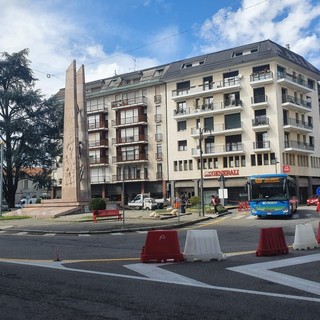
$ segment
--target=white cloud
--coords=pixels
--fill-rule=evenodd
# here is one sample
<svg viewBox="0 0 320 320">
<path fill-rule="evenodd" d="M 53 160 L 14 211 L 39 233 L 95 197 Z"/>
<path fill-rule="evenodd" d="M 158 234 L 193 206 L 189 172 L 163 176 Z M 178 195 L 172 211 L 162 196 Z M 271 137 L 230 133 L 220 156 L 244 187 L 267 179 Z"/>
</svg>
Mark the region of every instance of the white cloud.
<svg viewBox="0 0 320 320">
<path fill-rule="evenodd" d="M 243 44 L 269 39 L 274 41 L 284 46 L 289 43 L 291 50 L 307 58 L 314 58 L 314 52 L 319 51 L 320 43 L 320 34 L 318 29 L 313 28 L 314 32 L 310 33 L 310 27 L 315 23 L 319 29 L 320 10 L 320 4 L 309 0 L 285 0 L 281 1 L 275 0 L 264 1 L 252 0 L 244 0 L 240 9 L 234 11 L 230 8 L 225 8 L 220 10 L 204 23 L 200 31 L 200 37 L 204 40 L 205 44 L 200 47 L 203 53 L 212 52 Z M 319 60 L 312 60 L 313 64 Z"/>
</svg>

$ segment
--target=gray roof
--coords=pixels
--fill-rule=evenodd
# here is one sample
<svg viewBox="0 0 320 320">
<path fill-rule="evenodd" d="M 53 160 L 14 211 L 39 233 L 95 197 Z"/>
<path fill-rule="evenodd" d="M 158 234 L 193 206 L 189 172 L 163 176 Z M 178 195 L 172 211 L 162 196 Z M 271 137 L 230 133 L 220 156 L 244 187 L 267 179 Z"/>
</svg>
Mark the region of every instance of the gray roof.
<svg viewBox="0 0 320 320">
<path fill-rule="evenodd" d="M 303 67 L 314 73 L 320 78 L 320 71 L 301 56 L 295 53 L 290 50 L 279 45 L 270 40 L 267 40 L 258 42 L 221 51 L 178 61 L 171 63 L 171 64 L 168 70 L 164 75 L 162 79 L 164 81 L 175 78 L 184 77 L 213 70 L 235 66 L 242 64 L 271 58 L 280 57 Z M 183 64 L 186 64 L 199 61 L 203 61 L 203 64 L 200 64 L 191 68 L 182 68 Z M 250 54 L 240 54 L 242 52 L 250 52 Z"/>
</svg>

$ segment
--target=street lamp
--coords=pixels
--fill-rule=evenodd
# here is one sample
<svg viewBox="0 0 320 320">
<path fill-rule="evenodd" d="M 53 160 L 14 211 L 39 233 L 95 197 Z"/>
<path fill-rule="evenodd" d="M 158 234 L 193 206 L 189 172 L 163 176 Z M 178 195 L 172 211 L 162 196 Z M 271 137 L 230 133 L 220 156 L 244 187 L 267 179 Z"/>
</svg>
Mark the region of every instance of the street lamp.
<svg viewBox="0 0 320 320">
<path fill-rule="evenodd" d="M 201 214 L 202 216 L 206 215 L 204 213 L 204 202 L 203 183 L 203 155 L 202 144 L 202 140 L 203 136 L 204 128 L 199 128 L 199 140 L 200 158 L 200 198 Z"/>
<path fill-rule="evenodd" d="M 276 157 L 275 160 L 275 172 L 277 175 L 277 165 L 279 162 Z"/>
</svg>

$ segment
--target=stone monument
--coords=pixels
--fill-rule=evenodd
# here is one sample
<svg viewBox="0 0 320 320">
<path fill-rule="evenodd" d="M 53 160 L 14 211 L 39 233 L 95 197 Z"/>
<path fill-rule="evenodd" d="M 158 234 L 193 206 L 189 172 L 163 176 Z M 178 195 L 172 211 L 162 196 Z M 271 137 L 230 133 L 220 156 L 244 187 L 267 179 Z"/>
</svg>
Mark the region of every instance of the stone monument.
<svg viewBox="0 0 320 320">
<path fill-rule="evenodd" d="M 89 203 L 91 196 L 90 169 L 88 146 L 88 130 L 87 115 L 85 93 L 85 78 L 83 65 L 76 72 L 76 61 L 74 60 L 66 71 L 64 117 L 63 144 L 63 170 L 61 199 L 42 200 L 41 204 L 27 205 L 25 208 L 18 210 L 18 214 L 29 215 L 36 217 L 57 216 L 75 212 L 83 212 L 85 207 Z"/>
</svg>

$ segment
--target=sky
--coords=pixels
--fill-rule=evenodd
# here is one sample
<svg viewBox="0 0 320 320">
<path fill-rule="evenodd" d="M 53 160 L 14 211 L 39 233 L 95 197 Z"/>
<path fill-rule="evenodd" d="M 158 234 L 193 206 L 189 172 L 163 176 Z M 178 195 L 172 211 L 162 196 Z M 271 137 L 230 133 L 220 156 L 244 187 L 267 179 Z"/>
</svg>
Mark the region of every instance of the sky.
<svg viewBox="0 0 320 320">
<path fill-rule="evenodd" d="M 16 53 L 28 47 L 31 67 L 37 80 L 36 88 L 41 90 L 45 97 L 49 97 L 65 86 L 65 72 L 74 59 L 78 66 L 85 65 L 86 82 L 159 65 L 207 53 L 211 53 L 241 45 L 269 39 L 283 46 L 289 44 L 291 50 L 301 55 L 320 70 L 320 0 L 199 0 L 195 1 L 175 0 L 0 0 L 1 15 L 0 24 L 0 52 Z"/>
</svg>

